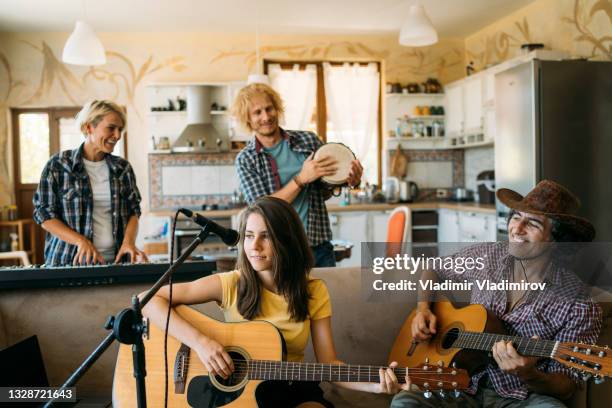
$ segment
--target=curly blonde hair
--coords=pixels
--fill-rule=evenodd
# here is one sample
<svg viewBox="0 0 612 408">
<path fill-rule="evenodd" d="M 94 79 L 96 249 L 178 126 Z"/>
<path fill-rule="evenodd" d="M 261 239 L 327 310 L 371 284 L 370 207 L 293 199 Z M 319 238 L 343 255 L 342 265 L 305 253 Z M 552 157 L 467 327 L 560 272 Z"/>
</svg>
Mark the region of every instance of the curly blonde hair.
<svg viewBox="0 0 612 408">
<path fill-rule="evenodd" d="M 100 123 L 105 116 L 111 113 L 115 113 L 121 118 L 124 130 L 127 125 L 125 111 L 117 104 L 110 100 L 91 100 L 84 105 L 80 112 L 76 115 L 75 119 L 80 130 L 83 135 L 87 137 L 87 126 L 90 124 L 95 127 Z"/>
<path fill-rule="evenodd" d="M 253 83 L 242 88 L 237 95 L 232 106 L 231 112 L 238 122 L 245 130 L 252 131 L 252 128 L 249 121 L 250 117 L 249 112 L 251 98 L 256 95 L 262 94 L 267 95 L 278 114 L 279 121 L 281 121 L 284 114 L 284 105 L 281 97 L 273 88 L 265 84 L 259 83 Z"/>
</svg>

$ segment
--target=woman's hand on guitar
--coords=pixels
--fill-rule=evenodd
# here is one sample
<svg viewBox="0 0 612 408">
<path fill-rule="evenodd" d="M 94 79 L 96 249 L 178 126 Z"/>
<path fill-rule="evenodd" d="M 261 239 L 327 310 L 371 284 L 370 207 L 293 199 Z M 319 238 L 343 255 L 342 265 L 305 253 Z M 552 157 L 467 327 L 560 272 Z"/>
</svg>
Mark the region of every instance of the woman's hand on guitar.
<svg viewBox="0 0 612 408">
<path fill-rule="evenodd" d="M 414 339 L 418 341 L 422 341 L 430 339 L 432 335 L 436 334 L 436 327 L 437 319 L 435 315 L 431 310 L 427 308 L 428 309 L 418 309 L 412 321 L 412 334 Z"/>
<path fill-rule="evenodd" d="M 405 378 L 406 382 L 405 384 L 399 384 L 396 376 L 393 370 L 398 364 L 397 362 L 392 362 L 387 369 L 379 368 L 380 384 L 375 384 L 376 386 L 375 392 L 380 393 L 391 394 L 395 394 L 402 390 L 410 391 L 410 381 L 407 375 Z"/>
<path fill-rule="evenodd" d="M 492 349 L 492 354 L 500 369 L 504 371 L 517 376 L 523 380 L 526 380 L 533 377 L 537 373 L 536 364 L 538 360 L 538 357 L 527 357 L 519 355 L 518 353 L 510 341 L 500 341 L 495 343 Z"/>
<path fill-rule="evenodd" d="M 204 364 L 211 375 L 218 375 L 225 379 L 226 379 L 230 376 L 234 369 L 233 361 L 222 345 L 216 341 L 209 338 L 204 339 L 206 340 L 201 341 L 199 346 L 196 351 L 200 359 Z"/>
</svg>

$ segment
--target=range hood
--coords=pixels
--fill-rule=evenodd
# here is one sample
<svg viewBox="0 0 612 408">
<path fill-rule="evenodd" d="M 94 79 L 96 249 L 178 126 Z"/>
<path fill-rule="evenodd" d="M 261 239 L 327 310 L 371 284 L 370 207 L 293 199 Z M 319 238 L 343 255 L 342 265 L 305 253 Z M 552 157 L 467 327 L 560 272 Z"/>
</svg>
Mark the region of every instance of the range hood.
<svg viewBox="0 0 612 408">
<path fill-rule="evenodd" d="M 227 134 L 223 135 L 213 126 L 210 113 L 210 87 L 204 86 L 189 86 L 187 94 L 187 125 L 173 145 L 172 152 L 181 153 L 193 152 L 200 153 L 210 153 L 225 152 L 229 151 L 229 138 Z"/>
</svg>

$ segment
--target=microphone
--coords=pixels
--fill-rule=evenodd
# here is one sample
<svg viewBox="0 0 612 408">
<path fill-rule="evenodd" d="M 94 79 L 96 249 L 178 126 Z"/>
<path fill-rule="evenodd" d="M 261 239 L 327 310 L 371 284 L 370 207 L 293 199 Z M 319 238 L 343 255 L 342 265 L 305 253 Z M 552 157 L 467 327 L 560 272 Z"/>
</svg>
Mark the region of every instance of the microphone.
<svg viewBox="0 0 612 408">
<path fill-rule="evenodd" d="M 238 243 L 239 239 L 239 235 L 237 231 L 223 227 L 213 221 L 190 210 L 181 207 L 178 211 L 186 216 L 202 227 L 206 227 L 209 231 L 220 237 L 225 244 L 229 246 L 234 246 Z"/>
</svg>

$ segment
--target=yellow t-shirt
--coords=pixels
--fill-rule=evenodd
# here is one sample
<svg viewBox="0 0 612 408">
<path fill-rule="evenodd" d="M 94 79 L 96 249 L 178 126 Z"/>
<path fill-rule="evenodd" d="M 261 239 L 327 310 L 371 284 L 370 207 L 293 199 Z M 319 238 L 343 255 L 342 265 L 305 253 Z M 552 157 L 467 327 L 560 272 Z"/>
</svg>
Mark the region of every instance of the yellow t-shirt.
<svg viewBox="0 0 612 408">
<path fill-rule="evenodd" d="M 309 279 L 308 288 L 310 297 L 308 305 L 309 317 L 300 323 L 290 319 L 288 304 L 284 297 L 266 289 L 262 289 L 261 313 L 255 320 L 264 320 L 273 324 L 282 334 L 286 344 L 288 361 L 303 361 L 304 351 L 310 335 L 310 320 L 316 320 L 331 316 L 331 304 L 328 291 L 324 281 L 317 279 Z M 237 291 L 240 272 L 237 270 L 218 274 L 221 280 L 223 295 L 221 306 L 226 322 L 237 322 L 246 321 L 237 308 Z"/>
</svg>

